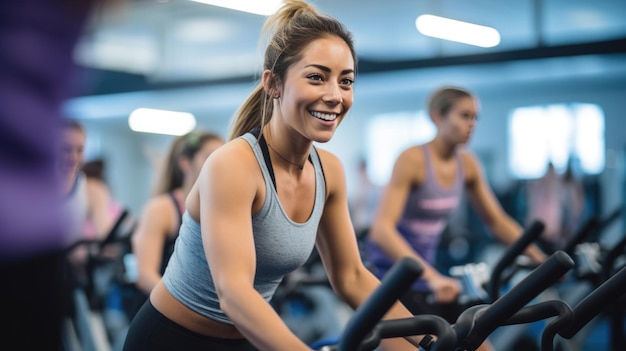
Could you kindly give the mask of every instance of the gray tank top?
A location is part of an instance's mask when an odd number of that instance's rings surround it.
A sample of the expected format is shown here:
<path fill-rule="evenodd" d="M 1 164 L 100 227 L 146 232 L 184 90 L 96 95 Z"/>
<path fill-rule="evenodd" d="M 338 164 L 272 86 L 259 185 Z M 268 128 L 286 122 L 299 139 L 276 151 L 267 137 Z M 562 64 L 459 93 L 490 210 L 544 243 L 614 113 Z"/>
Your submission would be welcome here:
<path fill-rule="evenodd" d="M 282 208 L 275 188 L 272 182 L 272 175 L 264 156 L 261 146 L 254 135 L 249 133 L 242 136 L 251 146 L 257 159 L 265 180 L 266 194 L 264 202 L 259 212 L 252 217 L 253 231 L 256 255 L 256 272 L 253 286 L 268 303 L 284 276 L 303 265 L 311 254 L 314 247 L 318 226 L 324 209 L 326 192 L 324 177 L 320 161 L 314 147 L 311 148 L 310 159 L 314 167 L 316 176 L 316 191 L 314 207 L 309 219 L 303 223 L 296 223 L 289 218 Z M 209 266 L 203 249 L 200 224 L 186 212 L 183 215 L 183 222 L 171 257 L 163 277 L 163 282 L 168 291 L 183 304 L 192 310 L 208 318 L 229 324 L 234 324 L 221 309 Z"/>

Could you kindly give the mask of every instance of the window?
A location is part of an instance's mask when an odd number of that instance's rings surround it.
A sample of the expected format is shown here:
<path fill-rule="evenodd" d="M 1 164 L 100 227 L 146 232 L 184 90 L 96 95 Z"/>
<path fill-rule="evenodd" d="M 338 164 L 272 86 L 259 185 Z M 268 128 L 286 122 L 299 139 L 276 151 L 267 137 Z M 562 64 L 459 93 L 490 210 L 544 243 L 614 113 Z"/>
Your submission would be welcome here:
<path fill-rule="evenodd" d="M 510 117 L 509 130 L 509 167 L 514 177 L 522 179 L 529 179 L 541 177 L 545 173 L 548 163 L 552 162 L 558 172 L 564 171 L 570 159 L 575 160 L 580 171 L 586 174 L 599 174 L 604 168 L 605 161 L 604 148 L 604 113 L 598 105 L 574 103 L 576 104 L 558 104 L 543 106 L 524 107 L 515 109 Z"/>
<path fill-rule="evenodd" d="M 366 134 L 367 145 L 365 147 L 366 151 L 367 163 L 377 167 L 368 167 L 368 175 L 373 182 L 378 185 L 384 185 L 389 181 L 395 160 L 401 151 L 410 146 L 427 142 L 433 139 L 436 133 L 436 127 L 424 111 L 416 112 L 404 112 L 378 115 L 373 117 L 370 121 L 367 127 Z"/>

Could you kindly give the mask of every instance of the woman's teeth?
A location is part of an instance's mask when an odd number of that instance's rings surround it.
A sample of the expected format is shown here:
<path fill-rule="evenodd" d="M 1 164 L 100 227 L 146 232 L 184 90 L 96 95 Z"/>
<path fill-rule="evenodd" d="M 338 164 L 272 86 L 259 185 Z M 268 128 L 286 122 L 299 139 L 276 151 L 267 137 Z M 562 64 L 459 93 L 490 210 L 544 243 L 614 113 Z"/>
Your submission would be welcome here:
<path fill-rule="evenodd" d="M 332 121 L 336 119 L 337 118 L 337 114 L 329 114 L 318 112 L 310 112 L 311 115 L 317 118 L 328 121 Z"/>

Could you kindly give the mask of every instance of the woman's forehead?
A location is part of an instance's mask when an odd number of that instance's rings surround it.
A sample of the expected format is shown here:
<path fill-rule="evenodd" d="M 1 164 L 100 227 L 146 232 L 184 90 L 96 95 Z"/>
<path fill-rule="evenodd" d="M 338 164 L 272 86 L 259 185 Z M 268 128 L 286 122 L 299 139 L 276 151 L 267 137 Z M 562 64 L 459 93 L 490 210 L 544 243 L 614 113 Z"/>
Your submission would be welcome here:
<path fill-rule="evenodd" d="M 334 37 L 324 37 L 316 39 L 303 48 L 301 55 L 300 60 L 294 63 L 294 66 L 304 67 L 309 66 L 322 66 L 333 70 L 354 72 L 355 67 L 355 63 L 352 52 L 347 44 L 342 38 Z"/>

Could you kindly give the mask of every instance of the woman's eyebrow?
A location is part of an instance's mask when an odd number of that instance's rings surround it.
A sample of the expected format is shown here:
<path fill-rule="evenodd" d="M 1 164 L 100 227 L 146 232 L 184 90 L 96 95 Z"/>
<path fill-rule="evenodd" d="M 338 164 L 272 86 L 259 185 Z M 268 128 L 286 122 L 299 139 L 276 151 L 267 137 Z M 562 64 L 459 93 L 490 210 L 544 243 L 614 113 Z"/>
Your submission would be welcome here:
<path fill-rule="evenodd" d="M 306 66 L 307 67 L 315 67 L 328 73 L 332 72 L 330 71 L 332 70 L 328 67 L 322 65 L 314 64 L 311 64 Z M 353 73 L 354 73 L 354 69 L 346 69 L 341 72 L 342 75 Z"/>

